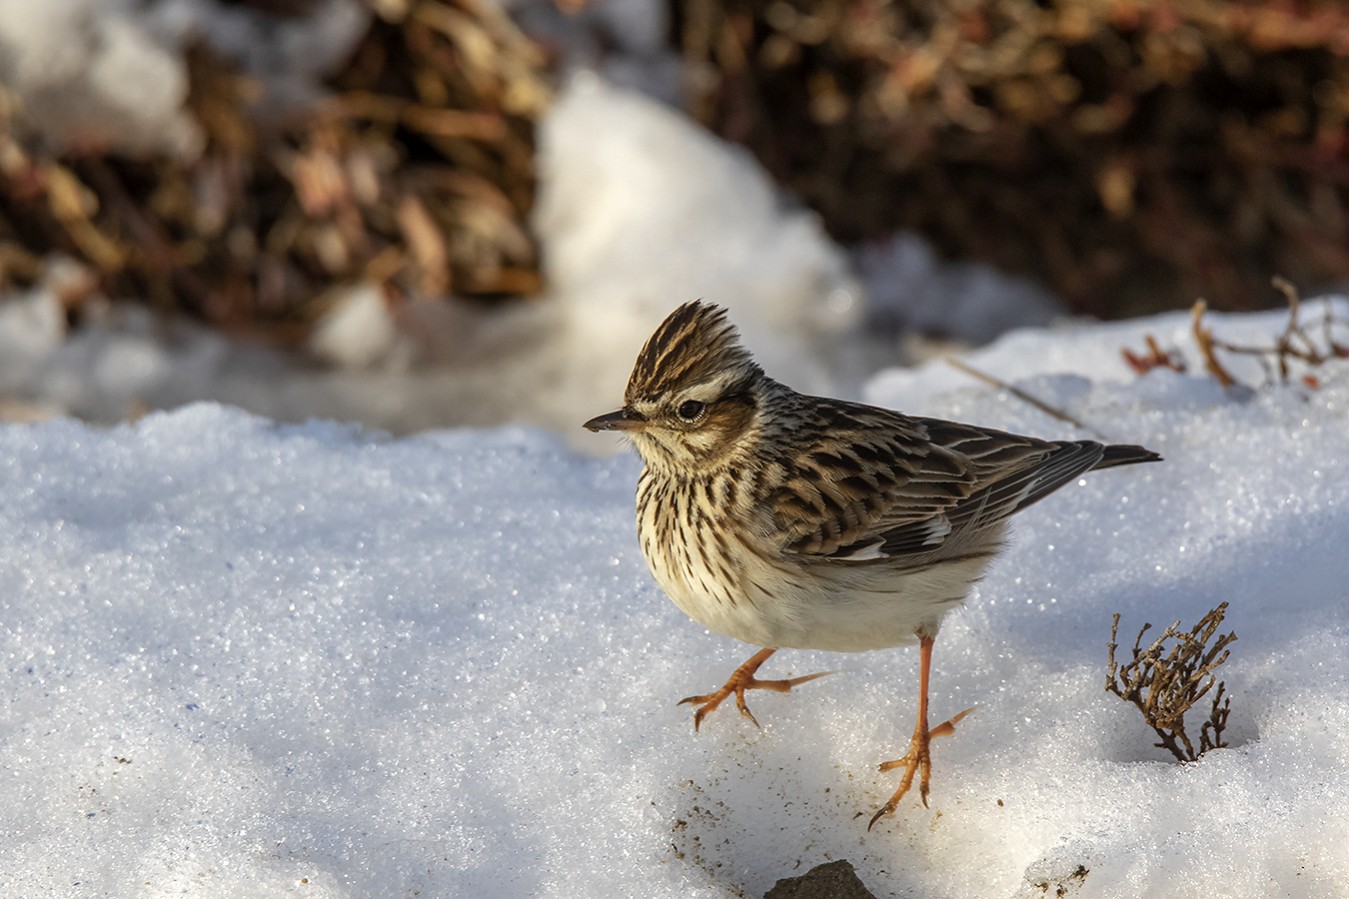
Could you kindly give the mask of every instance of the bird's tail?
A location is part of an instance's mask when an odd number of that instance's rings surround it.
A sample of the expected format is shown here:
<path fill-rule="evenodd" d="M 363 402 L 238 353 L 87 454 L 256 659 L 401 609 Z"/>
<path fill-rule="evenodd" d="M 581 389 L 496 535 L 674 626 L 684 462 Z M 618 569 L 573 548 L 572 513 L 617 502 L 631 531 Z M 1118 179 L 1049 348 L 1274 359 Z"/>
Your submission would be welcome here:
<path fill-rule="evenodd" d="M 1123 465 L 1157 461 L 1162 461 L 1163 457 L 1158 454 L 1143 447 L 1135 445 L 1107 445 L 1101 458 L 1093 469 L 1101 469 Z"/>

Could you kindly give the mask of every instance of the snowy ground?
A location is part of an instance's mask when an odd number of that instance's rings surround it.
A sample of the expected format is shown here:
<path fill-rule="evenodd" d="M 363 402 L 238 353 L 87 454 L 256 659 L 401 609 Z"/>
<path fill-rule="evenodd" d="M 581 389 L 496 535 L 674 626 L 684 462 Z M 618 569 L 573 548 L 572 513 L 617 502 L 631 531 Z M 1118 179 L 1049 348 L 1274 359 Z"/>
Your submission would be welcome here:
<path fill-rule="evenodd" d="M 938 639 L 932 695 L 937 718 L 977 705 L 955 736 L 937 743 L 931 810 L 912 800 L 869 833 L 866 818 L 895 786 L 874 764 L 903 751 L 916 698 L 915 650 L 849 656 L 786 651 L 769 663 L 773 673 L 840 670 L 787 696 L 753 697 L 762 730 L 722 709 L 696 735 L 679 697 L 716 686 L 750 649 L 699 630 L 657 592 L 635 546 L 631 504 L 638 463 L 629 455 L 588 459 L 541 430 L 458 431 L 387 440 L 332 423 L 285 426 L 205 403 L 105 431 L 68 420 L 1 427 L 0 551 L 0 754 L 8 799 L 0 807 L 0 895 L 30 897 L 751 896 L 822 861 L 847 857 L 877 896 L 1037 896 L 1233 896 L 1341 896 L 1349 879 L 1349 603 L 1349 470 L 1343 464 L 1349 403 L 1349 366 L 1323 368 L 1320 384 L 1226 394 L 1204 375 L 1158 371 L 1138 380 L 1117 361 L 1120 345 L 1141 348 L 1143 332 L 1186 346 L 1184 318 L 1173 317 L 1066 332 L 1020 332 L 969 358 L 1109 434 L 1163 452 L 1166 463 L 1092 474 L 1022 515 L 1010 549 Z M 1121 611 L 1128 636 L 1144 623 L 1192 622 L 1223 600 L 1239 640 L 1222 672 L 1232 696 L 1231 747 L 1182 767 L 1158 749 L 1134 710 L 1102 690 L 1111 613 Z M 1071 436 L 1073 428 L 937 363 L 874 378 L 867 392 L 878 402 L 1041 434 Z M 1217 320 L 1227 332 L 1276 333 L 1282 314 Z"/>

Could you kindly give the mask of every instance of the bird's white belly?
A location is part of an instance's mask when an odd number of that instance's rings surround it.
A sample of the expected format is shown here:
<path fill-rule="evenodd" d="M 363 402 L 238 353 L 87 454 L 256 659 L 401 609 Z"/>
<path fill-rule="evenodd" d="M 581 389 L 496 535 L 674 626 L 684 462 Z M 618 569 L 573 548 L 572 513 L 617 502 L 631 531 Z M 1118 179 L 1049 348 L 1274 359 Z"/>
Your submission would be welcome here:
<path fill-rule="evenodd" d="M 787 556 L 784 564 L 771 566 L 737 541 L 730 540 L 730 553 L 707 559 L 698 545 L 653 546 L 644 541 L 643 549 L 656 580 L 679 608 L 704 627 L 757 646 L 780 648 L 788 647 L 852 652 L 891 647 L 916 642 L 918 631 L 935 635 L 944 614 L 961 603 L 988 563 L 985 557 L 902 572 L 869 563 L 865 565 L 815 560 L 799 564 Z"/>

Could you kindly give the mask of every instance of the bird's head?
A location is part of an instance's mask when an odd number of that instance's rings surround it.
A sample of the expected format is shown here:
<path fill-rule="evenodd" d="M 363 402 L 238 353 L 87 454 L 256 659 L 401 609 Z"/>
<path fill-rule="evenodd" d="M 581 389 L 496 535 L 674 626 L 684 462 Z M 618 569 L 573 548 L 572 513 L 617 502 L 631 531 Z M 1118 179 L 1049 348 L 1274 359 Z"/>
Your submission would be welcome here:
<path fill-rule="evenodd" d="M 673 311 L 648 339 L 638 357 L 628 383 L 623 409 L 591 419 L 583 426 L 592 431 L 617 430 L 630 437 L 647 465 L 686 471 L 704 469 L 728 460 L 756 423 L 766 377 L 739 341 L 739 336 L 722 307 L 694 300 Z"/>

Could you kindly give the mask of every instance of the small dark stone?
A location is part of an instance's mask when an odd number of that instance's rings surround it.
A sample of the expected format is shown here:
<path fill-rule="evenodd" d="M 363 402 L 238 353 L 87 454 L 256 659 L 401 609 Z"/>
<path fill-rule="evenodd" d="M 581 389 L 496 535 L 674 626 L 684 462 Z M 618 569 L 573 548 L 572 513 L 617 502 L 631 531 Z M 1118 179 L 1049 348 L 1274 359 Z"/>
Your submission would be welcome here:
<path fill-rule="evenodd" d="M 765 894 L 764 899 L 876 899 L 858 878 L 851 863 L 845 859 L 833 862 L 819 865 L 799 877 L 781 879 Z"/>

